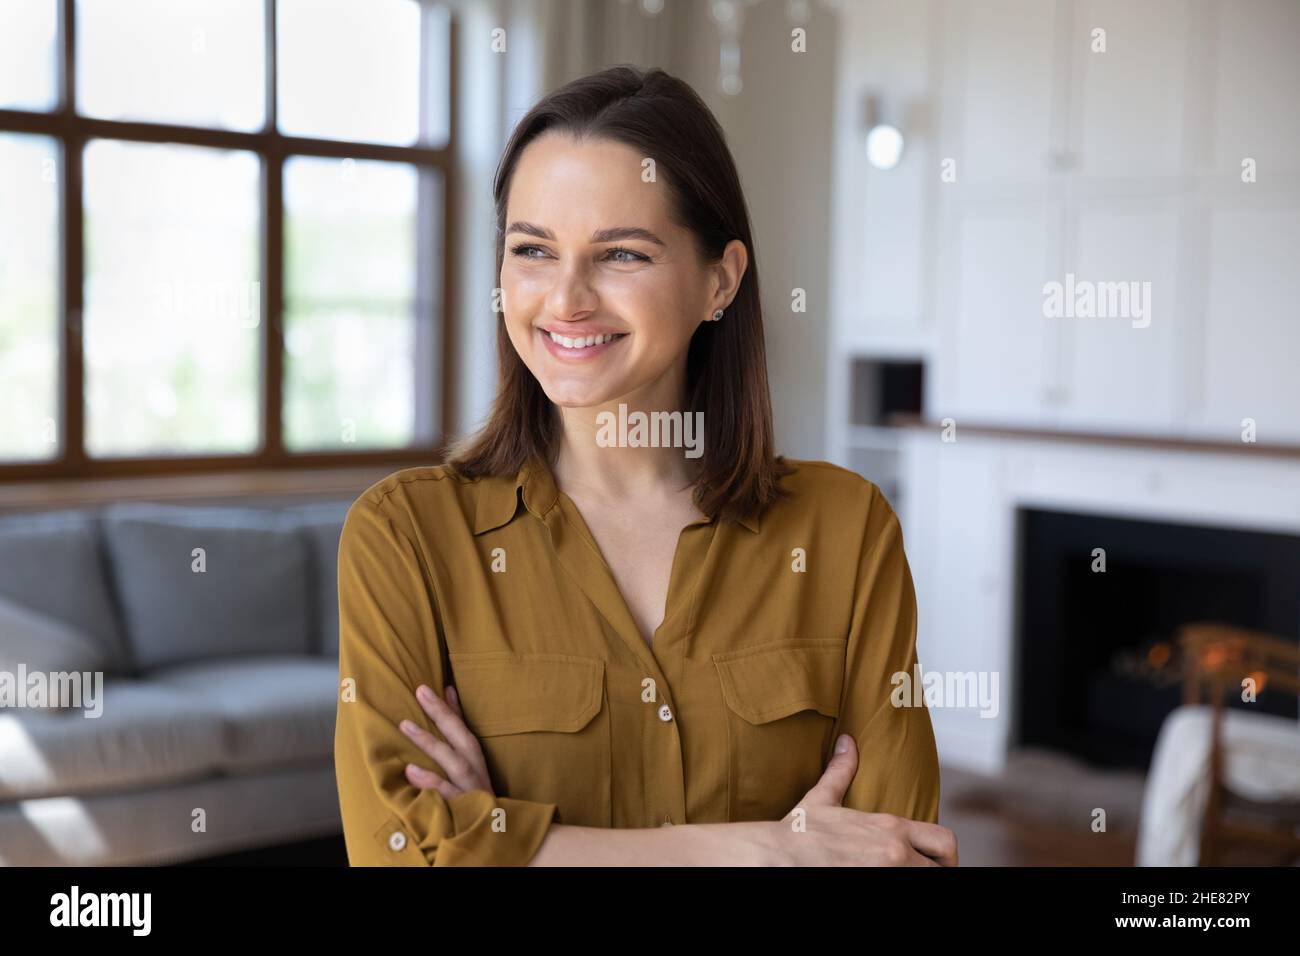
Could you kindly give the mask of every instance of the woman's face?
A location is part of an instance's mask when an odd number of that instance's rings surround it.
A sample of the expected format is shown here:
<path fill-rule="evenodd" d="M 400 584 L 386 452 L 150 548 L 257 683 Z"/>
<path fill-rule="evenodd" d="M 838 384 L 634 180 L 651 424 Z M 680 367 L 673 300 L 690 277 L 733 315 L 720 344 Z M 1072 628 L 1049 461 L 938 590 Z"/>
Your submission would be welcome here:
<path fill-rule="evenodd" d="M 548 133 L 531 142 L 519 158 L 508 193 L 504 255 L 500 278 L 504 317 L 512 344 L 552 402 L 565 407 L 591 407 L 622 399 L 638 407 L 674 405 L 682 398 L 687 346 L 698 325 L 731 301 L 744 269 L 744 245 L 733 239 L 719 264 L 703 263 L 691 232 L 671 219 L 668 186 L 662 181 L 643 182 L 643 157 L 623 144 L 598 138 L 580 143 L 565 134 Z"/>

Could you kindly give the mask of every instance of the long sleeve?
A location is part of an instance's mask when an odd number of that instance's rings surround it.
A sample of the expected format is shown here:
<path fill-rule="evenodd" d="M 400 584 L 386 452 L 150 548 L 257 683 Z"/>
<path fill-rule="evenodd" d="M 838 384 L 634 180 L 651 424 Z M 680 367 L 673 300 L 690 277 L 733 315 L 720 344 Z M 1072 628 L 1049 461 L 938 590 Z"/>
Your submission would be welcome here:
<path fill-rule="evenodd" d="M 335 736 L 335 763 L 345 840 L 351 865 L 443 866 L 454 865 L 525 865 L 535 854 L 556 814 L 556 804 L 519 800 L 475 790 L 446 800 L 436 791 L 416 788 L 406 778 L 403 767 L 410 762 L 442 772 L 397 726 L 404 717 L 431 731 L 435 726 L 413 695 L 421 681 L 440 693 L 444 690 L 442 638 L 432 587 L 415 546 L 386 513 L 386 500 L 368 491 L 348 512 L 339 546 L 340 687 Z"/>
<path fill-rule="evenodd" d="M 898 518 L 879 490 L 869 485 L 871 497 L 857 573 L 841 710 L 835 734 L 851 733 L 857 741 L 859 766 L 842 805 L 862 811 L 887 813 L 924 822 L 938 823 L 940 776 L 936 743 L 930 718 L 921 695 L 910 692 L 917 675 L 916 631 L 917 618 L 914 588 Z M 900 673 L 905 675 L 906 695 L 897 690 Z M 894 706 L 898 698 L 906 699 L 907 706 Z"/>

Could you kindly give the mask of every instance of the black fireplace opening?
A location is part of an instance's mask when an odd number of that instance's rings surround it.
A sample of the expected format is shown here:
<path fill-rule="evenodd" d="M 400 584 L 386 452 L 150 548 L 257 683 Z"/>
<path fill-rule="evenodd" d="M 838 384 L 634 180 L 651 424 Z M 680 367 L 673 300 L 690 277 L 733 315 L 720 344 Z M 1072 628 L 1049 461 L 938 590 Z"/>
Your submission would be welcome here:
<path fill-rule="evenodd" d="M 1181 673 L 1156 666 L 1173 650 L 1179 626 L 1197 621 L 1220 621 L 1300 642 L 1300 536 L 1021 508 L 1018 523 L 1018 679 L 1017 736 L 1020 744 L 1060 750 L 1099 766 L 1147 768 L 1163 719 L 1182 702 Z M 1255 702 L 1242 702 L 1239 694 L 1228 696 L 1229 705 L 1296 719 L 1297 700 L 1263 688 Z M 1098 549 L 1104 551 L 1104 572 L 1100 569 Z"/>

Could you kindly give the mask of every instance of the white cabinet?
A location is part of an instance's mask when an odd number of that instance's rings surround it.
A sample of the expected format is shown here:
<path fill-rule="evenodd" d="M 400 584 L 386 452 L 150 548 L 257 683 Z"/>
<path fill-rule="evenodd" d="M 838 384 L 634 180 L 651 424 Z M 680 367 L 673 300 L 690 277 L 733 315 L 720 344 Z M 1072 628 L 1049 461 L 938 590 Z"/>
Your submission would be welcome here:
<path fill-rule="evenodd" d="M 1070 31 L 1063 46 L 1072 70 L 1068 93 L 1069 114 L 1066 167 L 1083 179 L 1130 179 L 1153 178 L 1160 181 L 1183 172 L 1187 157 L 1187 62 L 1193 7 L 1185 0 L 1078 0 L 1073 6 Z"/>
<path fill-rule="evenodd" d="M 1245 417 L 1255 419 L 1261 444 L 1300 444 L 1300 0 L 864 0 L 844 6 L 833 272 L 836 301 L 829 390 L 833 421 L 846 420 L 845 355 L 910 357 L 925 362 L 925 417 L 935 421 L 1237 442 Z M 871 170 L 861 155 L 861 100 L 876 93 L 902 117 L 909 150 L 894 171 Z M 1125 289 L 1130 310 L 1055 317 L 1045 313 L 1044 286 L 1047 282 Z M 850 445 L 849 430 L 832 428 L 837 454 Z M 1252 168 L 1256 181 L 1243 182 L 1243 162 Z"/>
<path fill-rule="evenodd" d="M 1191 425 L 1196 434 L 1239 441 L 1244 417 L 1254 419 L 1260 443 L 1300 443 L 1300 111 L 1296 108 L 1300 79 L 1300 3 L 1295 0 L 1236 0 L 1212 5 L 1208 28 L 1215 38 L 1208 96 L 1207 145 L 1200 193 L 1202 274 L 1197 288 L 1203 313 Z M 1255 182 L 1243 182 L 1243 162 L 1252 164 Z"/>
<path fill-rule="evenodd" d="M 1056 266 L 1055 205 L 1044 201 L 963 201 L 948 205 L 941 221 L 943 274 L 939 306 L 947 320 L 940 353 L 935 359 L 941 373 L 929 398 L 931 416 L 939 420 L 951 415 L 974 422 L 1044 424 L 1048 412 L 1047 393 L 1052 387 L 1050 326 L 1043 320 L 1041 288 Z"/>
<path fill-rule="evenodd" d="M 1057 424 L 1071 428 L 1120 433 L 1165 434 L 1184 411 L 1179 401 L 1181 339 L 1189 334 L 1177 271 L 1182 203 L 1174 198 L 1074 197 L 1067 204 L 1065 272 L 1092 284 L 1100 297 L 1112 298 L 1106 310 L 1120 313 L 1048 320 L 1059 336 L 1063 368 Z"/>
<path fill-rule="evenodd" d="M 928 417 L 997 425 L 1237 440 L 1244 416 L 1270 422 L 1259 442 L 1300 441 L 1300 277 L 1300 113 L 1294 105 L 1300 81 L 1300 1 L 1282 0 L 1190 4 L 1180 0 L 1068 0 L 1004 3 L 948 5 L 938 154 L 956 159 L 959 182 L 936 190 L 939 230 L 934 274 L 937 328 Z M 1050 281 L 1098 292 L 1091 314 L 1046 315 L 1043 286 Z M 1253 157 L 1260 182 L 1242 183 L 1241 165 Z M 1130 309 L 1107 312 L 1125 297 Z M 1120 294 L 1100 301 L 1103 288 Z"/>
<path fill-rule="evenodd" d="M 1295 174 L 1300 173 L 1300 123 L 1297 112 L 1297 93 L 1300 89 L 1300 4 L 1294 0 L 1236 0 L 1213 3 L 1207 29 L 1213 36 L 1213 86 L 1208 103 L 1198 105 L 1208 110 L 1213 125 L 1209 150 L 1215 172 L 1225 175 L 1228 184 L 1240 184 L 1241 161 L 1248 157 L 1257 160 L 1260 185 L 1295 184 Z"/>
<path fill-rule="evenodd" d="M 1202 402 L 1196 422 L 1205 433 L 1240 440 L 1243 418 L 1255 419 L 1258 443 L 1300 443 L 1300 206 L 1293 195 L 1284 205 L 1277 198 L 1216 202 L 1209 220 L 1210 270 L 1207 280 Z"/>
<path fill-rule="evenodd" d="M 944 61 L 947 65 L 943 94 L 945 125 L 939 156 L 956 160 L 959 184 L 974 186 L 1005 183 L 1021 186 L 1045 183 L 1052 175 L 1052 156 L 1059 148 L 1052 124 L 1059 110 L 1056 47 L 1057 5 L 1049 0 L 983 0 L 977 3 L 947 3 L 941 13 L 947 26 Z"/>

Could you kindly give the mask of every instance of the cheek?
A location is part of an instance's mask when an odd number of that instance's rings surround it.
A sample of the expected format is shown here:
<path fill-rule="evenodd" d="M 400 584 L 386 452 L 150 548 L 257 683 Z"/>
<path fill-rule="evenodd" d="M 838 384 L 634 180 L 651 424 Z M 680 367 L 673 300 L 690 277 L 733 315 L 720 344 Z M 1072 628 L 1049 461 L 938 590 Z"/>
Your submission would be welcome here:
<path fill-rule="evenodd" d="M 546 287 L 539 275 L 507 265 L 503 267 L 499 279 L 503 304 L 507 309 L 507 319 L 514 322 L 530 320 L 533 314 L 540 305 L 546 294 Z"/>
<path fill-rule="evenodd" d="M 637 332 L 641 332 L 647 344 L 671 348 L 688 338 L 694 328 L 689 297 L 690 286 L 684 278 L 666 274 L 654 275 L 647 274 L 619 277 L 609 283 L 603 295 L 612 312 L 625 318 Z"/>

